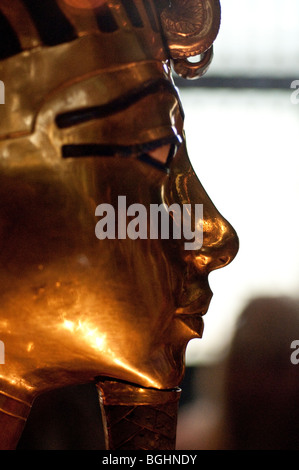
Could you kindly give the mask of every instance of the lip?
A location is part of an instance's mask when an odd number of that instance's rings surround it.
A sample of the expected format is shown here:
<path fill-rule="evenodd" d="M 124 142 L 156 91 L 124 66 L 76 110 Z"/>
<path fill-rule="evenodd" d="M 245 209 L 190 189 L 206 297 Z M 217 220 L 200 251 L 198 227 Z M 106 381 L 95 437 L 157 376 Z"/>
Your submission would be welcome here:
<path fill-rule="evenodd" d="M 202 296 L 189 304 L 183 307 L 179 307 L 176 311 L 175 318 L 179 320 L 187 326 L 192 333 L 192 337 L 197 338 L 201 338 L 203 334 L 204 327 L 204 323 L 203 316 L 207 313 L 210 303 L 213 294 L 211 293 L 206 296 Z"/>
<path fill-rule="evenodd" d="M 210 292 L 200 296 L 199 298 L 195 300 L 184 306 L 178 307 L 176 310 L 176 315 L 191 315 L 196 314 L 202 316 L 203 316 L 207 313 L 213 294 L 211 291 Z"/>
<path fill-rule="evenodd" d="M 176 315 L 176 319 L 181 321 L 185 326 L 187 326 L 191 333 L 191 338 L 201 338 L 203 334 L 204 328 L 204 323 L 203 318 L 201 314 L 184 314 L 180 315 Z"/>

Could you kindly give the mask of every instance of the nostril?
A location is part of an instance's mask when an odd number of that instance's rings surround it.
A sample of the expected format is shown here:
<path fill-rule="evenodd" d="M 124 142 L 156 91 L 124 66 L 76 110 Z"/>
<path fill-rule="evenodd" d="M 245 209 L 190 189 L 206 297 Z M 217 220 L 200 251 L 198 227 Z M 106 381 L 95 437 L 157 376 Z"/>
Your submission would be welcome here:
<path fill-rule="evenodd" d="M 229 264 L 232 260 L 230 256 L 223 256 L 219 257 L 215 256 L 208 256 L 201 254 L 200 254 L 195 257 L 195 263 L 194 263 L 197 269 L 201 271 L 207 271 L 209 272 L 224 267 Z"/>
<path fill-rule="evenodd" d="M 193 263 L 197 270 L 204 272 L 210 272 L 224 267 L 230 264 L 236 256 L 239 249 L 239 240 L 237 236 L 233 230 L 231 230 L 230 235 L 219 239 L 217 244 L 204 245 L 200 251 L 193 257 Z"/>
<path fill-rule="evenodd" d="M 224 257 L 219 257 L 219 267 L 223 267 L 230 263 L 231 259 L 230 256 L 222 256 Z"/>
<path fill-rule="evenodd" d="M 234 230 L 232 229 L 230 237 L 226 239 L 222 240 L 222 245 L 223 246 L 219 247 L 218 256 L 215 252 L 215 259 L 211 263 L 211 267 L 210 265 L 211 270 L 214 270 L 222 268 L 230 264 L 234 259 L 238 252 L 239 248 L 239 240 Z"/>

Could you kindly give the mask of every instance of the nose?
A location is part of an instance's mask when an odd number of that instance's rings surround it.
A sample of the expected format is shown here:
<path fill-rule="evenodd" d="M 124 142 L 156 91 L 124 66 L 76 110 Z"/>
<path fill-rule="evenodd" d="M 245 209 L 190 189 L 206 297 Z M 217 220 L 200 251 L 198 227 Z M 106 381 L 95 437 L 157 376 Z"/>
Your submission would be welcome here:
<path fill-rule="evenodd" d="M 226 220 L 218 213 L 212 217 L 204 217 L 203 224 L 203 243 L 201 249 L 191 255 L 193 259 L 193 263 L 199 271 L 209 273 L 214 270 L 224 267 L 231 263 L 237 254 L 239 249 L 239 240 L 236 232 L 229 222 Z"/>
<path fill-rule="evenodd" d="M 239 240 L 234 228 L 213 208 L 213 216 L 204 216 L 203 225 L 203 243 L 201 248 L 196 251 L 190 251 L 184 256 L 185 270 L 182 286 L 179 296 L 178 305 L 184 307 L 189 305 L 200 298 L 202 304 L 208 306 L 213 295 L 208 282 L 208 276 L 210 272 L 223 267 L 231 263 L 237 254 L 239 247 Z"/>
<path fill-rule="evenodd" d="M 235 257 L 239 249 L 239 240 L 236 232 L 230 223 L 222 216 L 209 197 L 199 180 L 192 167 L 188 156 L 187 149 L 183 146 L 177 162 L 172 183 L 172 198 L 178 201 L 182 204 L 189 204 L 193 206 L 197 204 L 202 204 L 203 211 L 201 220 L 195 220 L 194 223 L 201 225 L 203 234 L 201 246 L 198 250 L 185 252 L 183 256 L 188 265 L 198 272 L 205 274 L 228 265 Z"/>

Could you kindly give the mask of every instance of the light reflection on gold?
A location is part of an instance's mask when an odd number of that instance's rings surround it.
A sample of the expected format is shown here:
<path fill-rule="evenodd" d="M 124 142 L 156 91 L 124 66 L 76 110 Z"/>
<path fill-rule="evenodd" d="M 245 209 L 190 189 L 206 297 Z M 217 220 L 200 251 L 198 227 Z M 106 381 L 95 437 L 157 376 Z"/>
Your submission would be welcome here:
<path fill-rule="evenodd" d="M 75 322 L 70 320 L 64 319 L 64 320 L 61 326 L 64 329 L 75 335 L 77 341 L 83 340 L 92 348 L 104 353 L 119 367 L 127 371 L 138 379 L 138 378 L 144 380 L 150 386 L 157 388 L 159 388 L 157 381 L 151 379 L 148 375 L 144 374 L 139 370 L 135 368 L 124 360 L 119 358 L 107 345 L 106 338 L 106 334 L 101 335 L 96 327 L 91 327 L 91 325 L 87 322 L 83 320 L 78 320 Z"/>
<path fill-rule="evenodd" d="M 115 363 L 117 365 L 131 373 L 138 378 L 146 381 L 147 382 L 153 387 L 157 389 L 159 388 L 159 384 L 155 381 L 151 379 L 148 375 L 142 373 L 141 371 L 134 368 L 128 364 L 121 360 L 117 358 L 112 359 Z"/>
<path fill-rule="evenodd" d="M 89 346 L 99 351 L 106 351 L 106 334 L 100 334 L 97 327 L 91 327 L 89 323 L 83 320 L 79 320 L 75 322 L 70 320 L 64 319 L 63 324 L 62 322 L 62 327 L 68 331 L 76 335 L 76 338 L 78 341 L 83 340 L 88 342 Z"/>
<path fill-rule="evenodd" d="M 0 320 L 0 331 L 2 330 L 9 331 L 9 324 L 8 320 Z"/>
<path fill-rule="evenodd" d="M 202 254 L 201 254 L 196 257 L 196 264 L 199 269 L 201 269 L 207 267 L 210 261 L 210 257 L 206 256 Z"/>
<path fill-rule="evenodd" d="M 204 232 L 209 239 L 209 243 L 212 247 L 220 243 L 226 235 L 227 233 L 229 236 L 229 226 L 224 221 L 220 220 L 217 218 L 214 219 L 204 218 L 203 224 Z M 217 236 L 219 237 L 215 237 L 216 229 L 217 231 Z"/>
<path fill-rule="evenodd" d="M 27 392 L 33 392 L 35 389 L 35 387 L 31 385 L 25 380 L 21 378 L 16 374 L 10 374 L 12 375 L 8 376 L 5 374 L 0 374 L 0 381 L 4 381 L 3 382 L 2 386 L 7 382 L 11 385 L 18 390 L 19 389 L 23 389 Z"/>
<path fill-rule="evenodd" d="M 26 351 L 30 353 L 34 348 L 34 344 L 35 343 L 31 342 L 27 345 Z"/>

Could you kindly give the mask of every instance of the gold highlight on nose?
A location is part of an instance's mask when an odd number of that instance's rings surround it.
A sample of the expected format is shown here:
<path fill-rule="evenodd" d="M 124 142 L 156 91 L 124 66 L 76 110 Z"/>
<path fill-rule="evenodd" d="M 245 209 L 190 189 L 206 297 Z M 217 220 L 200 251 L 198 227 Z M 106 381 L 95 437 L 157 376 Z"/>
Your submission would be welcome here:
<path fill-rule="evenodd" d="M 218 219 L 210 219 L 206 221 L 204 219 L 204 240 L 202 249 L 197 252 L 194 258 L 194 266 L 200 271 L 205 271 L 210 272 L 224 267 L 231 263 L 235 257 L 239 249 L 239 239 L 234 229 L 226 220 L 219 217 Z"/>

